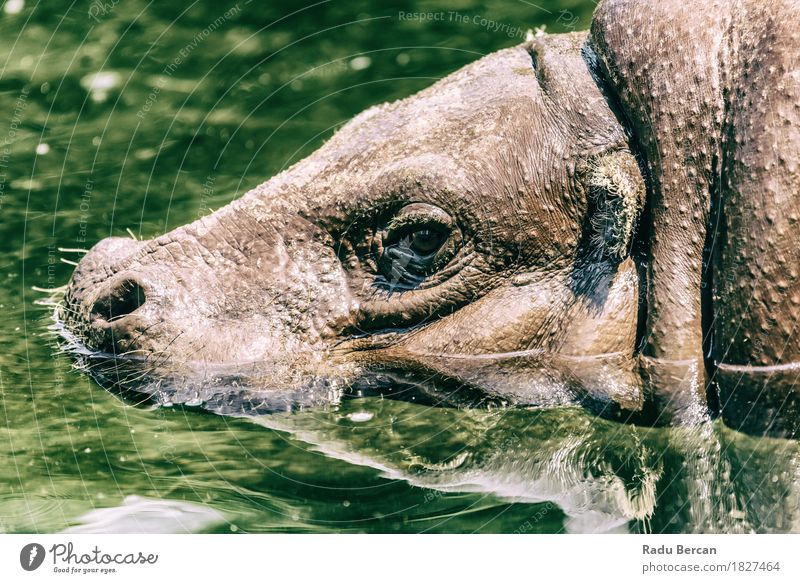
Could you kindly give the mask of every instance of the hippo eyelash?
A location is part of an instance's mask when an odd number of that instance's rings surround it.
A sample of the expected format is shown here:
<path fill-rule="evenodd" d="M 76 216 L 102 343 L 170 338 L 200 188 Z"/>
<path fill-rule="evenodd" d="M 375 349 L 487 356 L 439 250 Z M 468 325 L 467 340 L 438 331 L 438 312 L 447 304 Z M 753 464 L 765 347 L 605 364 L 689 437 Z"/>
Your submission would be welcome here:
<path fill-rule="evenodd" d="M 404 208 L 394 217 L 389 222 L 386 228 L 387 233 L 399 233 L 405 230 L 426 225 L 445 230 L 451 230 L 453 226 L 452 218 L 442 210 L 437 207 L 420 203 L 412 203 Z"/>

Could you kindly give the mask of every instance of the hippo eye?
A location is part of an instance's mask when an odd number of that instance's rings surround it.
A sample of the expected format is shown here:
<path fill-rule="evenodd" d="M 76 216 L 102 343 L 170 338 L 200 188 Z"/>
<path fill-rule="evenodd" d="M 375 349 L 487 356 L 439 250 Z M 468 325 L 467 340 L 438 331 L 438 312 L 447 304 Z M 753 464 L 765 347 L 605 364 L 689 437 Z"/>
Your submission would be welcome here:
<path fill-rule="evenodd" d="M 437 207 L 422 203 L 412 203 L 403 208 L 378 235 L 377 262 L 380 279 L 379 283 L 391 289 L 411 289 L 419 286 L 429 277 L 447 264 L 457 250 L 460 238 L 452 219 L 446 212 Z"/>
<path fill-rule="evenodd" d="M 445 238 L 444 234 L 433 229 L 428 228 L 424 228 L 414 232 L 410 236 L 410 249 L 420 255 L 429 255 L 440 248 Z"/>

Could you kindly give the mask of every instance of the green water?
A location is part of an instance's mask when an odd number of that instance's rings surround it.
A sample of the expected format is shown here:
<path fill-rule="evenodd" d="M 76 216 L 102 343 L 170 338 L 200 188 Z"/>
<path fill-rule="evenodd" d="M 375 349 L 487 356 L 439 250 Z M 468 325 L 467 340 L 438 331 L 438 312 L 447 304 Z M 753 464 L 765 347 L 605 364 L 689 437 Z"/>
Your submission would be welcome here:
<path fill-rule="evenodd" d="M 66 529 L 175 532 L 351 531 L 383 532 L 800 531 L 800 453 L 795 442 L 755 439 L 731 432 L 718 423 L 694 429 L 658 430 L 614 424 L 575 409 L 545 411 L 444 409 L 375 398 L 350 400 L 337 407 L 251 420 L 226 418 L 182 408 L 145 409 L 120 400 L 72 369 L 70 360 L 56 351 L 46 294 L 33 290 L 64 285 L 78 255 L 58 248 L 85 248 L 111 234 L 153 237 L 221 206 L 318 147 L 343 122 L 369 105 L 406 96 L 489 52 L 521 42 L 525 28 L 545 25 L 550 33 L 587 28 L 594 3 L 575 0 L 557 2 L 467 1 L 273 3 L 244 1 L 152 2 L 129 0 L 84 3 L 6 1 L 0 16 L 0 246 L 0 328 L 0 532 L 52 532 Z M 406 13 L 439 13 L 438 20 L 408 19 Z"/>

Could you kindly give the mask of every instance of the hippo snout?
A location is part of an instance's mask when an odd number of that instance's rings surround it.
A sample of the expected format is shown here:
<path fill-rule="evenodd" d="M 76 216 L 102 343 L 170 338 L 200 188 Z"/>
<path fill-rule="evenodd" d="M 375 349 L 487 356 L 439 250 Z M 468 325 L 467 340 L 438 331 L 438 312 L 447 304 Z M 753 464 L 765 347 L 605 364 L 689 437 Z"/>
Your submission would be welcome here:
<path fill-rule="evenodd" d="M 276 212 L 259 218 L 235 207 L 147 241 L 113 238 L 102 240 L 80 261 L 70 282 L 61 311 L 60 318 L 78 346 L 88 352 L 142 360 L 161 366 L 187 365 L 195 368 L 222 363 L 228 365 L 272 359 L 294 360 L 304 353 L 318 353 L 350 323 L 351 301 L 338 257 L 316 227 L 291 212 Z"/>
<path fill-rule="evenodd" d="M 117 354 L 121 353 L 121 341 L 129 336 L 130 316 L 141 314 L 143 306 L 152 292 L 152 287 L 147 278 L 140 273 L 131 273 L 123 267 L 126 261 L 142 248 L 143 243 L 129 238 L 111 237 L 98 242 L 81 260 L 69 284 L 62 310 L 61 317 L 65 324 L 79 336 L 84 347 L 90 351 Z"/>

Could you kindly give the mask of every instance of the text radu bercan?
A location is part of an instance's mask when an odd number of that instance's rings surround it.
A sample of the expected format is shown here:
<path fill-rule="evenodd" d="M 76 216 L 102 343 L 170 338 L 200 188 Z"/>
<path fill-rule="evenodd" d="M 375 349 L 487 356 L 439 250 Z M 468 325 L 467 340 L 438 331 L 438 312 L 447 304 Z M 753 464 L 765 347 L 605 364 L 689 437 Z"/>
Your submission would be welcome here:
<path fill-rule="evenodd" d="M 716 555 L 718 550 L 714 547 L 695 547 L 678 544 L 674 545 L 650 545 L 644 544 L 642 547 L 642 555 Z"/>

